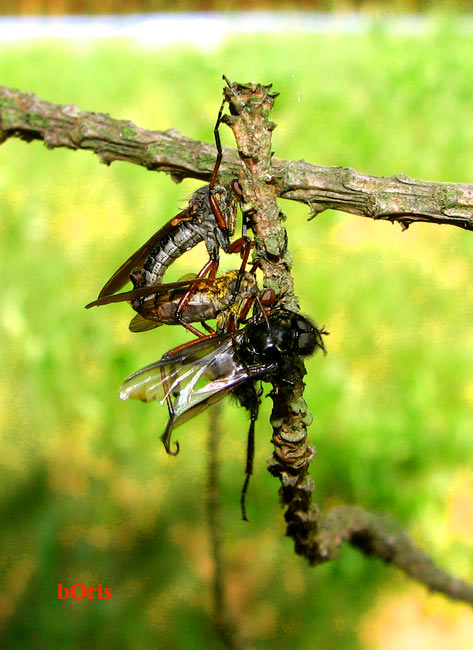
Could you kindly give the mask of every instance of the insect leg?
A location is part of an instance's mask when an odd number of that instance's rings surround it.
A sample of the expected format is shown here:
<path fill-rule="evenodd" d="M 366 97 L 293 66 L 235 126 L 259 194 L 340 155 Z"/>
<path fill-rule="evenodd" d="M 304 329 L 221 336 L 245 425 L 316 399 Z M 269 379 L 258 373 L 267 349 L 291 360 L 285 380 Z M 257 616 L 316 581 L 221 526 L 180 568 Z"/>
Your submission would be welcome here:
<path fill-rule="evenodd" d="M 203 328 L 210 334 L 215 334 L 215 330 L 211 327 L 204 321 L 201 323 Z"/>
<path fill-rule="evenodd" d="M 242 269 L 243 271 L 248 261 L 249 255 L 252 249 L 256 244 L 246 236 L 243 236 L 231 243 L 226 252 L 229 253 L 241 253 L 242 260 Z"/>
<path fill-rule="evenodd" d="M 219 111 L 216 124 L 214 128 L 214 135 L 217 152 L 216 162 L 212 173 L 209 185 L 209 201 L 212 211 L 212 212 L 219 227 L 224 233 L 228 232 L 227 224 L 216 199 L 212 194 L 212 189 L 214 188 L 218 172 L 222 159 L 223 155 L 219 131 L 219 128 L 222 120 L 223 110 L 226 101 L 224 97 Z"/>
<path fill-rule="evenodd" d="M 183 322 L 183 321 L 179 319 L 176 321 L 186 329 L 195 335 L 200 339 L 206 337 L 206 335 L 201 332 L 196 328 L 190 324 L 188 323 Z M 214 332 L 210 327 L 205 324 L 207 323 L 202 323 L 202 324 L 207 331 Z"/>
<path fill-rule="evenodd" d="M 256 298 L 257 297 L 253 296 L 249 298 L 248 298 L 238 317 L 238 321 L 241 323 L 244 322 Z"/>
<path fill-rule="evenodd" d="M 207 335 L 203 335 L 200 332 L 200 337 L 196 340 L 189 341 L 174 348 L 164 354 L 162 358 L 163 360 L 175 355 L 185 349 L 203 341 L 208 340 L 217 336 L 217 332 L 212 333 Z"/>
<path fill-rule="evenodd" d="M 160 437 L 165 447 L 167 453 L 174 456 L 179 453 L 179 444 L 180 443 L 176 442 L 176 451 L 171 451 L 170 446 L 170 442 L 171 434 L 173 426 L 174 418 L 174 410 L 170 394 L 170 388 L 168 378 L 165 372 L 164 367 L 161 367 L 161 373 L 162 383 L 165 395 L 166 402 L 168 407 L 169 415 L 170 416 L 164 434 Z"/>
<path fill-rule="evenodd" d="M 239 323 L 243 323 L 245 320 L 251 308 L 255 301 L 256 301 L 260 310 L 261 314 L 267 322 L 267 309 L 264 308 L 273 306 L 276 300 L 275 292 L 271 289 L 265 289 L 258 295 L 248 298 L 244 306 L 240 312 L 238 319 Z M 268 325 L 269 328 L 269 322 Z"/>
<path fill-rule="evenodd" d="M 242 520 L 249 521 L 246 514 L 246 495 L 250 479 L 253 472 L 253 467 L 255 443 L 255 423 L 257 419 L 259 407 L 259 399 L 253 386 L 254 396 L 255 400 L 250 409 L 250 425 L 248 435 L 246 464 L 245 471 L 246 477 L 241 492 L 240 501 Z"/>
<path fill-rule="evenodd" d="M 251 250 L 255 245 L 255 243 L 245 236 L 244 236 L 234 241 L 228 248 L 226 252 L 229 253 L 241 253 L 242 261 L 239 271 L 237 282 L 234 291 L 233 295 L 236 296 L 240 289 L 243 276 L 249 257 Z"/>
<path fill-rule="evenodd" d="M 216 123 L 214 129 L 214 137 L 217 151 L 217 155 L 215 165 L 211 177 L 209 184 L 210 188 L 213 188 L 215 185 L 216 179 L 223 155 L 222 150 L 221 142 L 219 132 L 219 128 L 222 121 L 223 111 L 226 101 L 226 99 L 224 98 L 220 107 Z"/>
<path fill-rule="evenodd" d="M 198 286 L 198 281 L 205 277 L 208 273 L 209 275 L 208 280 L 213 282 L 218 268 L 218 260 L 214 260 L 210 259 L 199 272 L 196 277 L 196 282 L 191 283 L 179 302 L 176 311 L 176 320 L 180 320 L 182 313 L 189 303 Z"/>

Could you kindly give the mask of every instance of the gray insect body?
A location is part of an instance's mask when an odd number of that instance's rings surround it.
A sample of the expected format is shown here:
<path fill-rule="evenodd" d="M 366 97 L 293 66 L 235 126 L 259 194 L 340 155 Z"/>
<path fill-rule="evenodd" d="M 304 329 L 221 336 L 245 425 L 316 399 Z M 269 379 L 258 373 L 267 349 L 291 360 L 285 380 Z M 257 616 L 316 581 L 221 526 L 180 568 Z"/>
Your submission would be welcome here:
<path fill-rule="evenodd" d="M 202 241 L 205 242 L 211 262 L 218 262 L 220 248 L 227 251 L 230 245 L 229 237 L 235 233 L 237 200 L 234 194 L 222 186 L 211 187 L 207 185 L 200 188 L 193 193 L 186 208 L 167 223 L 121 265 L 101 290 L 99 298 L 113 295 L 118 291 L 131 279 L 135 289 L 139 287 L 159 284 L 167 270 L 176 259 Z M 217 201 L 226 229 L 218 226 L 210 201 Z"/>
<path fill-rule="evenodd" d="M 157 294 L 144 297 L 139 297 L 131 301 L 131 305 L 139 315 L 130 322 L 130 330 L 135 331 L 141 331 L 164 325 L 171 325 L 197 323 L 216 319 L 218 332 L 224 330 L 232 314 L 236 320 L 246 302 L 250 299 L 256 297 L 259 293 L 255 275 L 248 272 L 241 273 L 235 270 L 227 273 L 215 279 L 210 286 L 206 281 L 201 281 L 177 319 L 178 310 L 183 294 L 187 288 L 163 284 L 157 285 Z M 167 285 L 172 289 L 165 292 Z"/>
<path fill-rule="evenodd" d="M 219 249 L 227 250 L 230 244 L 229 237 L 235 231 L 235 219 L 234 215 L 236 208 L 235 201 L 223 186 L 218 186 L 210 190 L 208 186 L 202 186 L 190 196 L 187 212 L 188 219 L 183 220 L 160 241 L 149 253 L 148 257 L 143 266 L 145 273 L 144 284 L 148 285 L 160 282 L 166 271 L 176 259 L 202 241 L 206 244 L 210 259 L 215 261 L 219 259 Z M 209 192 L 218 197 L 220 208 L 227 224 L 227 232 L 222 231 L 217 224 L 209 202 Z"/>

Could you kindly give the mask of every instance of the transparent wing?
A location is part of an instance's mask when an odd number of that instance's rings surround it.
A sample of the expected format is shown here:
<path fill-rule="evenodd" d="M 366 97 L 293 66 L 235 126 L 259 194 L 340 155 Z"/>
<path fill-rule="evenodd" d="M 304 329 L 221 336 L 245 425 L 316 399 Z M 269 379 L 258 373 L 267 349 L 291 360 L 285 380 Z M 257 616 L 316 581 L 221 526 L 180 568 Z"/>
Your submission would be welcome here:
<path fill-rule="evenodd" d="M 257 364 L 249 366 L 241 362 L 238 358 L 232 336 L 228 334 L 204 341 L 198 341 L 193 345 L 170 357 L 164 357 L 159 361 L 139 371 L 124 381 L 120 389 L 120 399 L 139 399 L 146 402 L 157 400 L 162 404 L 169 402 L 173 428 L 198 414 L 223 397 L 236 386 L 247 380 L 252 379 L 272 370 L 272 366 Z"/>
<path fill-rule="evenodd" d="M 192 218 L 189 215 L 190 210 L 187 208 L 167 223 L 159 230 L 122 264 L 106 283 L 99 294 L 99 298 L 113 294 L 120 290 L 129 280 L 130 271 L 135 267 L 141 267 L 146 260 L 151 250 L 168 234 L 175 228 L 176 222 Z"/>
<path fill-rule="evenodd" d="M 136 314 L 134 318 L 130 321 L 129 325 L 129 329 L 131 332 L 138 333 L 151 330 L 156 328 L 162 326 L 162 323 L 145 318 L 140 314 Z"/>
<path fill-rule="evenodd" d="M 90 303 L 85 308 L 87 309 L 96 306 L 119 302 L 131 301 L 137 298 L 149 296 L 155 294 L 159 295 L 168 293 L 173 290 L 180 288 L 189 286 L 194 280 L 198 279 L 197 276 L 186 276 L 185 278 L 171 283 L 161 283 L 153 285 L 150 285 L 117 294 L 105 295 Z"/>

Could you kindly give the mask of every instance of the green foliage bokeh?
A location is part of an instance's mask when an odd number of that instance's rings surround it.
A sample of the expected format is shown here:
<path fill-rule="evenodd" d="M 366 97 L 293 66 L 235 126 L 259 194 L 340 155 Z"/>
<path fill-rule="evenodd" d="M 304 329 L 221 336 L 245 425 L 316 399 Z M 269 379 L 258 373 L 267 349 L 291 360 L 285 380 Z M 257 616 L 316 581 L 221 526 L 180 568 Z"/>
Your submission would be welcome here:
<path fill-rule="evenodd" d="M 187 336 L 177 327 L 134 336 L 126 329 L 132 313 L 126 304 L 84 311 L 114 269 L 151 234 L 182 207 L 196 183 L 173 184 L 169 178 L 122 162 L 105 168 L 90 153 L 55 150 L 10 139 L 0 147 L 1 270 L 0 325 L 3 359 L 0 374 L 0 523 L 1 527 L 0 634 L 5 648 L 221 648 L 212 625 L 209 584 L 212 568 L 205 519 L 206 414 L 177 431 L 182 453 L 176 458 L 167 457 L 158 439 L 166 420 L 165 407 L 119 402 L 116 389 L 129 373 L 156 359 Z M 452 228 L 418 225 L 401 234 L 400 227 L 339 213 L 324 213 L 309 223 L 305 208 L 283 201 L 296 282 L 304 312 L 329 328 L 328 358 L 316 357 L 308 362 L 307 400 L 315 418 L 309 434 L 319 453 L 312 465 L 316 501 L 323 507 L 349 502 L 393 515 L 450 570 L 472 579 L 466 536 L 453 515 L 460 494 L 472 498 L 471 449 L 473 378 L 471 234 Z M 471 118 L 472 39 L 441 27 L 418 38 L 395 36 L 380 27 L 365 35 L 248 38 L 230 41 L 217 51 L 138 49 L 128 42 L 67 44 L 61 41 L 2 47 L 1 82 L 55 102 L 112 114 L 151 129 L 175 128 L 197 139 L 210 140 L 221 95 L 222 72 L 233 80 L 271 82 L 280 94 L 274 111 L 276 156 L 328 165 L 345 165 L 373 175 L 405 174 L 430 180 L 472 182 L 473 128 Z M 295 649 L 371 647 L 358 629 L 382 589 L 404 590 L 408 584 L 392 571 L 345 548 L 338 560 L 315 571 L 294 555 L 277 501 L 278 483 L 266 472 L 265 461 L 271 454 L 268 399 L 258 422 L 255 471 L 247 501 L 251 524 L 241 523 L 238 503 L 244 468 L 246 415 L 230 404 L 223 412 L 221 465 L 224 535 L 230 605 L 243 633 L 263 648 Z M 110 587 L 112 600 L 57 601 L 57 583 Z M 205 254 L 199 247 L 176 265 L 173 278 L 198 268 Z M 229 131 L 222 133 L 225 144 L 232 145 Z"/>

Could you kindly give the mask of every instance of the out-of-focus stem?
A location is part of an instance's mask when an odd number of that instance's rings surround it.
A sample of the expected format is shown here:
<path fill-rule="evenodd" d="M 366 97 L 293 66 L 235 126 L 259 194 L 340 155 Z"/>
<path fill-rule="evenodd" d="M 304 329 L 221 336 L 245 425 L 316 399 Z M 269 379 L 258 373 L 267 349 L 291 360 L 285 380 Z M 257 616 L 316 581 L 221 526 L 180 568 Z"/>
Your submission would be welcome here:
<path fill-rule="evenodd" d="M 212 584 L 213 607 L 216 629 L 222 641 L 229 650 L 245 650 L 246 646 L 240 637 L 237 625 L 230 615 L 225 592 L 225 569 L 222 548 L 221 502 L 218 476 L 219 464 L 219 443 L 221 431 L 221 403 L 213 406 L 209 420 L 208 451 L 208 463 L 207 508 L 210 542 L 214 568 Z"/>

